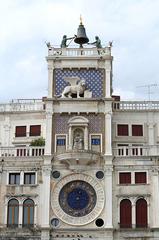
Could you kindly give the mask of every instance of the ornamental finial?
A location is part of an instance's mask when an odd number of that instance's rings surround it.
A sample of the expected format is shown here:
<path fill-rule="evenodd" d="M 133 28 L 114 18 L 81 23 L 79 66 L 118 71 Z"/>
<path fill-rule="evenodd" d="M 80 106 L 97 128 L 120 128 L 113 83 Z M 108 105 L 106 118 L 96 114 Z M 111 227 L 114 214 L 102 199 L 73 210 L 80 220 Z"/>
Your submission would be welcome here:
<path fill-rule="evenodd" d="M 82 20 L 82 15 L 80 13 L 80 25 L 83 25 Z"/>

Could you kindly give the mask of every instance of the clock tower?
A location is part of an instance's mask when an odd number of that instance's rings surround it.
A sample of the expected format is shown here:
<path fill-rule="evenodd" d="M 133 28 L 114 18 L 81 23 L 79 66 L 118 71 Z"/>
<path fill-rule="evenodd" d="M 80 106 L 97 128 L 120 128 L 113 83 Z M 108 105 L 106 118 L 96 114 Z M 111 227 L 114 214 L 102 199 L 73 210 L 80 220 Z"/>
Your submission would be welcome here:
<path fill-rule="evenodd" d="M 112 66 L 111 45 L 102 47 L 99 37 L 95 37 L 95 41 L 91 45 L 88 40 L 82 20 L 78 29 L 77 35 L 74 40 L 80 47 L 69 47 L 67 43 L 70 40 L 64 35 L 60 48 L 55 48 L 48 43 L 48 54 L 47 58 L 48 68 L 48 96 L 45 100 L 46 104 L 46 115 L 47 123 L 46 128 L 45 167 L 48 171 L 43 181 L 50 182 L 50 189 L 44 189 L 44 196 L 46 192 L 50 200 L 46 203 L 49 209 L 48 217 L 44 212 L 43 227 L 51 227 L 50 238 L 58 240 L 65 239 L 94 239 L 109 240 L 113 239 L 112 214 L 112 141 L 111 137 L 112 97 Z M 50 155 L 52 155 L 52 159 L 50 160 Z M 49 169 L 52 174 L 49 175 Z"/>

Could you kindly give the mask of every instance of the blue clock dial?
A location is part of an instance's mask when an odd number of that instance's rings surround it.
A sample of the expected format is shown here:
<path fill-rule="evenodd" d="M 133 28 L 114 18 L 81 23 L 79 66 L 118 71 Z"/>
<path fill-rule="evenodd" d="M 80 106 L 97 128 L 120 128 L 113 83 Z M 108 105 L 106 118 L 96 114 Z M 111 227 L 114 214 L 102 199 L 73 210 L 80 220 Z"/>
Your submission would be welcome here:
<path fill-rule="evenodd" d="M 72 209 L 79 210 L 84 208 L 88 205 L 89 201 L 89 196 L 87 192 L 81 188 L 76 188 L 72 190 L 68 195 L 67 200 L 68 204 Z"/>
<path fill-rule="evenodd" d="M 64 212 L 71 216 L 77 217 L 81 217 L 86 215 L 90 213 L 94 208 L 96 204 L 97 196 L 96 198 L 96 193 L 93 187 L 88 183 L 84 181 L 78 180 L 76 181 L 72 181 L 66 184 L 61 190 L 59 194 L 59 203 Z"/>

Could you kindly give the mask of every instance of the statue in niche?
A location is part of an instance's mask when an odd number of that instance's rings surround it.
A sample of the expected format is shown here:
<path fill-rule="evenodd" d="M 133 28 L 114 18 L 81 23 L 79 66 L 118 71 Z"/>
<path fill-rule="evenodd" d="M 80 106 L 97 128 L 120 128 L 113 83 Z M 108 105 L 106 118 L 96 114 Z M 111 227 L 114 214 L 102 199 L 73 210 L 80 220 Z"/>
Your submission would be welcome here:
<path fill-rule="evenodd" d="M 79 129 L 77 131 L 76 129 L 74 133 L 73 144 L 73 149 L 76 150 L 80 150 L 84 149 L 84 144 L 83 131 Z"/>
<path fill-rule="evenodd" d="M 75 98 L 86 97 L 90 98 L 92 95 L 88 93 L 92 93 L 88 90 L 86 90 L 86 83 L 85 79 L 81 79 L 78 77 L 66 77 L 63 79 L 71 85 L 65 87 L 61 95 L 61 98 Z"/>

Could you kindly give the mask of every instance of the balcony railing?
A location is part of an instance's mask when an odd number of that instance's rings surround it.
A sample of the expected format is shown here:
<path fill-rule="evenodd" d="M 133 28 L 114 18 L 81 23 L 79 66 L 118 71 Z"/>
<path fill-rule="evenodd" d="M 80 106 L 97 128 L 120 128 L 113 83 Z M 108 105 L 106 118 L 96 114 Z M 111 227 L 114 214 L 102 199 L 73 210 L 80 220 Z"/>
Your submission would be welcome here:
<path fill-rule="evenodd" d="M 159 101 L 115 101 L 117 102 L 113 102 L 113 110 L 116 111 L 146 111 L 150 110 L 159 111 Z"/>
<path fill-rule="evenodd" d="M 104 55 L 109 55 L 110 57 L 111 53 L 111 48 L 109 47 L 102 48 L 100 49 L 95 48 L 97 47 L 91 48 L 55 48 L 50 46 L 48 49 L 48 55 L 51 56 L 59 56 L 72 57 L 89 56 L 87 57 L 91 56 Z"/>
<path fill-rule="evenodd" d="M 124 146 L 113 148 L 113 155 L 117 157 L 131 157 L 150 156 L 159 156 L 159 145 L 155 145 L 151 146 L 134 146 L 128 147 L 130 146 Z M 12 146 L 14 147 L 0 147 L 0 157 L 36 157 L 43 156 L 45 147 L 44 146 L 38 147 L 26 146 L 28 147 L 16 147 Z M 57 155 L 59 160 L 68 158 L 73 159 L 75 154 L 76 158 L 74 159 L 77 159 L 77 152 L 71 151 L 66 151 L 65 153 L 59 154 L 55 154 Z M 90 151 L 91 152 L 87 151 L 83 151 L 83 153 L 88 154 L 90 154 L 91 158 L 93 153 L 94 158 L 98 157 L 99 153 L 97 153 Z M 82 151 L 81 150 L 78 154 L 78 159 L 82 158 Z"/>
<path fill-rule="evenodd" d="M 19 112 L 25 111 L 23 112 L 30 111 L 43 111 L 45 107 L 44 102 L 43 104 L 42 100 L 38 99 L 16 99 L 18 100 L 13 100 L 9 103 L 0 104 L 0 112 L 17 112 L 21 111 Z"/>
<path fill-rule="evenodd" d="M 149 156 L 159 156 L 159 145 L 154 145 L 150 146 L 123 146 L 115 148 L 113 148 L 113 155 L 119 157 L 132 157 Z"/>
<path fill-rule="evenodd" d="M 44 147 L 33 147 L 29 146 L 27 147 L 0 147 L 0 157 L 38 157 L 44 155 Z"/>

